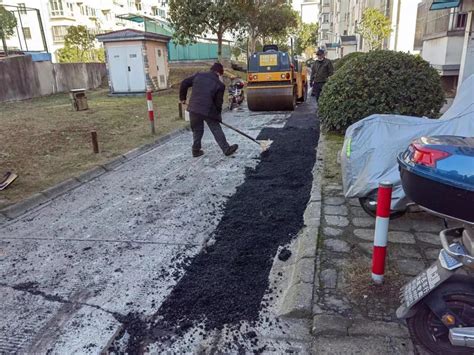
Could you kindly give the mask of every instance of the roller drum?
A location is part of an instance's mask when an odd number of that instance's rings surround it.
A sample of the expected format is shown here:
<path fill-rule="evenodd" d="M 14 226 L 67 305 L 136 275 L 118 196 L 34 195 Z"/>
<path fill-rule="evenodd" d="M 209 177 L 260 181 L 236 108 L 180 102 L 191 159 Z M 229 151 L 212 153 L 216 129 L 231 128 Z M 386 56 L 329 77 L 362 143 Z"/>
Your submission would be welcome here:
<path fill-rule="evenodd" d="M 294 94 L 294 90 L 293 86 L 275 87 L 271 87 L 267 88 L 263 87 L 253 88 L 251 86 L 247 88 L 247 100 L 248 106 L 251 111 L 284 111 L 289 110 L 291 111 L 295 109 L 296 101 Z"/>

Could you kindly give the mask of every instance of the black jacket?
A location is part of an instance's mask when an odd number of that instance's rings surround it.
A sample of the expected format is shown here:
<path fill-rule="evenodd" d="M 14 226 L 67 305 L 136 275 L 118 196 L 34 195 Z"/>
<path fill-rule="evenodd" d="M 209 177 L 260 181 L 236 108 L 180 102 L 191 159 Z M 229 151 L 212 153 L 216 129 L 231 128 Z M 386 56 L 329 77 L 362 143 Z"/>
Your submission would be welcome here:
<path fill-rule="evenodd" d="M 225 85 L 220 81 L 217 73 L 211 72 L 198 73 L 183 80 L 180 87 L 180 100 L 185 101 L 187 96 L 187 92 L 190 87 L 193 87 L 191 98 L 190 98 L 187 110 L 192 113 L 198 114 L 215 119 L 221 120 L 221 114 L 225 89 Z"/>
<path fill-rule="evenodd" d="M 324 59 L 323 61 L 316 60 L 313 64 L 312 67 L 311 78 L 311 82 L 315 82 L 318 83 L 322 82 L 326 82 L 331 75 L 332 75 L 334 71 L 332 63 L 329 59 L 325 58 Z"/>

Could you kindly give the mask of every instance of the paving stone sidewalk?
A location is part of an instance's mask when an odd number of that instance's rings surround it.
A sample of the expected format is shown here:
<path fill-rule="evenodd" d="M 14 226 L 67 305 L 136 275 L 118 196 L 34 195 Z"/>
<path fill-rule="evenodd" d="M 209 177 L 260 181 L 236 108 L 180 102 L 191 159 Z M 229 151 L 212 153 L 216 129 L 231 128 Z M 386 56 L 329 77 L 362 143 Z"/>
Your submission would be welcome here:
<path fill-rule="evenodd" d="M 404 283 L 433 262 L 437 257 L 440 245 L 437 233 L 443 228 L 443 221 L 420 211 L 408 214 L 390 222 L 388 257 L 384 286 L 376 286 L 371 283 L 371 257 L 375 220 L 364 212 L 357 200 L 346 200 L 342 193 L 342 186 L 333 181 L 323 184 L 321 219 L 316 267 L 316 272 L 313 302 L 313 320 L 312 333 L 314 337 L 313 354 L 346 354 L 350 353 L 373 354 L 405 354 L 417 351 L 410 339 L 405 323 L 396 319 L 395 312 L 399 304 L 399 290 Z"/>

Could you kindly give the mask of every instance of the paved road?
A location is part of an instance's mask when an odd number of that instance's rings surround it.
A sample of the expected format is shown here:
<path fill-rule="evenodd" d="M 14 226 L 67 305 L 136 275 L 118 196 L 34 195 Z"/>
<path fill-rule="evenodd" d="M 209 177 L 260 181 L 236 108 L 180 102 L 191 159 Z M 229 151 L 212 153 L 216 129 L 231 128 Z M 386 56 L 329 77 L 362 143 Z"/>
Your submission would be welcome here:
<path fill-rule="evenodd" d="M 204 139 L 205 156 L 190 158 L 191 133 L 187 132 L 151 151 L 25 215 L 0 227 L 0 315 L 0 353 L 20 352 L 51 353 L 96 353 L 110 348 L 124 350 L 132 334 L 124 329 L 124 322 L 130 322 L 126 315 L 134 314 L 139 319 L 146 319 L 155 313 L 185 272 L 186 265 L 212 241 L 212 235 L 223 214 L 223 204 L 244 181 L 246 170 L 256 166 L 260 158 L 259 146 L 234 133 L 227 132 L 230 143 L 239 143 L 238 155 L 229 158 L 222 155 L 207 132 Z M 260 315 L 267 321 L 253 327 L 243 322 L 239 332 L 231 334 L 243 349 L 261 348 L 278 351 L 306 349 L 309 325 L 304 321 L 275 320 L 276 302 L 269 302 L 269 307 Z M 224 121 L 233 124 L 256 137 L 264 127 L 282 128 L 289 115 L 284 113 L 251 113 L 245 110 L 225 114 Z M 214 334 L 189 332 L 165 346 L 180 351 L 197 351 L 219 346 L 227 341 L 224 330 Z M 277 261 L 270 277 L 276 289 L 285 287 L 285 278 L 275 276 L 286 267 Z M 164 344 L 151 341 L 148 350 L 163 351 Z M 253 332 L 255 328 L 261 340 L 258 345 Z"/>

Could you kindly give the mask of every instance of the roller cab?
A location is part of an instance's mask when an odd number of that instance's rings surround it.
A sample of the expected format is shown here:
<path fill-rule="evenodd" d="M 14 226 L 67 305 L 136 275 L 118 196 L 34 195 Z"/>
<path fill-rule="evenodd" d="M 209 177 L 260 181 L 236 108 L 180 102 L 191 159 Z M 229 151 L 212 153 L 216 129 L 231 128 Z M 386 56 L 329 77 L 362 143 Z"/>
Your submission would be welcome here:
<path fill-rule="evenodd" d="M 247 100 L 249 109 L 253 111 L 277 111 L 294 110 L 296 106 L 297 101 L 305 101 L 307 94 L 307 78 L 303 63 L 299 62 L 291 57 L 285 52 L 279 51 L 275 45 L 264 46 L 264 51 L 255 53 L 250 56 L 248 64 L 248 73 Z"/>

